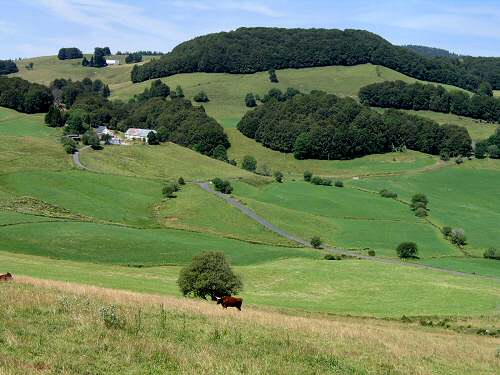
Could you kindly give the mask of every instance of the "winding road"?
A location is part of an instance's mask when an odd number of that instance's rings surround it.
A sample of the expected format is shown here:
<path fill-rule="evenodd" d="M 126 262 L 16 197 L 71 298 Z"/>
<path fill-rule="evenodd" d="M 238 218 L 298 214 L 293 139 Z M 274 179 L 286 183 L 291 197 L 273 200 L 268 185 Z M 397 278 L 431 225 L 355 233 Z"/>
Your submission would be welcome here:
<path fill-rule="evenodd" d="M 259 215 L 253 210 L 231 196 L 214 190 L 211 183 L 207 182 L 192 182 L 207 192 L 213 194 L 223 200 L 228 204 L 234 207 L 251 219 L 273 232 L 282 237 L 306 247 L 312 247 L 309 241 L 288 232 L 278 227 Z M 473 276 L 500 281 L 500 277 L 480 275 L 440 268 L 417 263 L 400 261 L 396 259 L 384 258 L 376 256 L 368 256 L 363 254 L 355 253 L 351 251 L 326 245 L 322 245 L 322 249 L 336 255 L 343 255 L 360 259 L 388 264 L 400 265 L 421 269 L 426 269 L 459 276 Z M 85 146 L 73 154 L 73 161 L 76 167 L 85 170 L 92 171 L 82 164 L 79 157 L 79 152 L 89 148 L 91 146 Z"/>
<path fill-rule="evenodd" d="M 271 223 L 246 206 L 236 199 L 226 194 L 214 190 L 211 183 L 205 182 L 195 183 L 206 191 L 217 196 L 225 201 L 225 202 L 241 211 L 242 213 L 271 231 L 287 239 L 295 242 L 307 247 L 312 247 L 309 241 L 289 233 Z M 406 262 L 395 259 L 385 258 L 374 256 L 368 256 L 343 249 L 326 245 L 322 245 L 322 249 L 336 255 L 343 255 L 360 259 L 378 262 L 388 264 L 401 265 L 421 269 L 426 269 L 459 276 L 472 276 L 490 279 L 500 281 L 500 277 L 480 275 L 435 267 L 413 262 Z"/>

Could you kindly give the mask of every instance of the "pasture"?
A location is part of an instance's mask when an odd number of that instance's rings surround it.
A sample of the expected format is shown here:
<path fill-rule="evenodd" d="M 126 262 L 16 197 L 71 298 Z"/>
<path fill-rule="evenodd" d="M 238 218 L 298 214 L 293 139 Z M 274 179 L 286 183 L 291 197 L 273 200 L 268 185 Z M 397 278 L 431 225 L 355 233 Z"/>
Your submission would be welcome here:
<path fill-rule="evenodd" d="M 170 372 L 215 374 L 236 372 L 301 374 L 308 373 L 364 374 L 387 372 L 394 374 L 417 373 L 447 374 L 452 373 L 492 373 L 499 363 L 494 355 L 496 340 L 490 338 L 446 331 L 440 328 L 430 329 L 396 322 L 352 319 L 304 318 L 250 309 L 238 314 L 226 311 L 208 303 L 137 294 L 27 279 L 23 279 L 16 283 L 11 283 L 0 291 L 0 296 L 9 309 L 0 315 L 1 335 L 5 342 L 0 348 L 0 371 L 7 369 L 8 373 L 23 374 L 27 371 L 52 371 L 82 374 L 98 371 L 111 374 L 162 373 Z M 103 308 L 109 309 L 111 304 L 117 305 L 116 314 L 119 324 L 108 328 L 103 317 Z M 394 345 L 380 345 L 380 341 L 390 342 Z M 462 357 L 467 353 L 467 361 Z M 351 353 L 364 353 L 358 356 Z"/>
<path fill-rule="evenodd" d="M 310 312 L 360 316 L 388 317 L 399 318 L 403 315 L 410 316 L 494 316 L 497 302 L 500 297 L 499 281 L 479 278 L 472 276 L 459 276 L 431 270 L 419 269 L 374 262 L 354 260 L 330 261 L 312 257 L 273 258 L 272 253 L 266 257 L 256 253 L 255 260 L 245 263 L 234 257 L 235 271 L 243 276 L 244 288 L 241 295 L 245 300 L 245 306 L 272 308 L 298 314 Z M 66 281 L 117 289 L 124 289 L 136 292 L 180 296 L 176 283 L 180 269 L 177 265 L 154 266 L 141 268 L 55 259 L 9 252 L 0 252 L 0 272 L 5 272 L 44 279 Z"/>
<path fill-rule="evenodd" d="M 306 240 L 318 235 L 329 245 L 360 251 L 367 248 L 374 249 L 378 255 L 392 257 L 396 256 L 395 250 L 398 244 L 405 241 L 417 241 L 420 248 L 420 256 L 424 258 L 462 255 L 459 251 L 445 240 L 437 229 L 422 219 L 416 218 L 407 206 L 392 199 L 383 198 L 376 194 L 353 189 L 349 181 L 344 188 L 317 186 L 304 182 L 292 182 L 255 187 L 242 183 L 235 184 L 234 194 L 260 215 L 291 233 L 295 233 Z"/>
<path fill-rule="evenodd" d="M 500 176 L 498 172 L 499 160 L 477 160 L 473 162 L 466 161 L 463 166 L 453 166 L 421 174 L 394 177 L 382 177 L 356 181 L 352 181 L 353 185 L 376 191 L 384 188 L 397 192 L 402 199 L 409 201 L 413 193 L 420 192 L 425 193 L 429 199 L 430 220 L 437 225 L 464 229 L 468 240 L 465 250 L 473 255 L 480 257 L 488 247 L 498 247 L 500 236 L 498 225 L 500 221 L 500 191 L 497 187 L 500 182 Z M 485 169 L 490 165 L 494 165 L 498 169 Z"/>

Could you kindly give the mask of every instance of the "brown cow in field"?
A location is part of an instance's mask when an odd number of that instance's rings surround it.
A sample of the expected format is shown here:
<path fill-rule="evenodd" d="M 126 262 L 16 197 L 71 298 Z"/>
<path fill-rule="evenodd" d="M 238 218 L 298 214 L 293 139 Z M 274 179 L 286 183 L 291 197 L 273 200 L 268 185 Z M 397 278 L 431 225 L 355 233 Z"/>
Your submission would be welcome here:
<path fill-rule="evenodd" d="M 223 297 L 216 297 L 217 301 L 217 304 L 221 304 L 224 309 L 228 307 L 236 307 L 240 312 L 243 300 L 242 298 L 235 297 L 229 296 L 225 296 Z"/>
<path fill-rule="evenodd" d="M 13 278 L 13 276 L 9 273 L 1 275 L 0 276 L 0 281 L 11 281 Z"/>

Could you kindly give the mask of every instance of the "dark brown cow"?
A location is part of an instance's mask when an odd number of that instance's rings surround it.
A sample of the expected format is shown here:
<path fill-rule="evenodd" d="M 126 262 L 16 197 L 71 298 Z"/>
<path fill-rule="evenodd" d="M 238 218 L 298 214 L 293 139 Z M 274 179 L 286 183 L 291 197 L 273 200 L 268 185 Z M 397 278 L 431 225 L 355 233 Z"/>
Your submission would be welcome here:
<path fill-rule="evenodd" d="M 0 281 L 11 281 L 13 278 L 13 276 L 9 273 L 1 275 L 0 276 Z"/>
<path fill-rule="evenodd" d="M 217 301 L 217 304 L 221 304 L 223 308 L 231 307 L 235 307 L 239 310 L 241 311 L 241 307 L 244 299 L 230 296 L 225 296 L 223 297 L 216 297 Z"/>

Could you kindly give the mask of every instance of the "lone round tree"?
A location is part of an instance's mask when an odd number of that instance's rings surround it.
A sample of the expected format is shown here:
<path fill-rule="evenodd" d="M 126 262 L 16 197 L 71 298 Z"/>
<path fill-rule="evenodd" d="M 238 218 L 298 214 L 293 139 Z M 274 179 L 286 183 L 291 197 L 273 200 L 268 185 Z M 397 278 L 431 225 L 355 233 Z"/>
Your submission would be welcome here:
<path fill-rule="evenodd" d="M 398 246 L 396 250 L 399 258 L 404 259 L 413 258 L 417 258 L 418 249 L 417 245 L 413 242 L 403 242 Z"/>
<path fill-rule="evenodd" d="M 232 270 L 229 263 L 222 252 L 205 252 L 195 256 L 190 264 L 182 269 L 178 281 L 178 285 L 183 295 L 187 296 L 189 295 L 205 299 L 209 295 L 214 301 L 216 297 L 228 296 L 238 293 L 242 288 L 242 281 Z"/>

